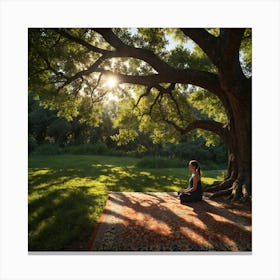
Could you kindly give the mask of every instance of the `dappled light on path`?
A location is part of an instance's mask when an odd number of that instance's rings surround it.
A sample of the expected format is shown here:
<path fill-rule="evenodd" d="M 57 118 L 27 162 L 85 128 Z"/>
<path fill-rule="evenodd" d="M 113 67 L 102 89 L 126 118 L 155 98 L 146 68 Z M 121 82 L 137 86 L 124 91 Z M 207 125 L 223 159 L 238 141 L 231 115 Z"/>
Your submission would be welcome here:
<path fill-rule="evenodd" d="M 99 224 L 95 230 L 89 243 L 89 249 L 95 251 L 251 251 L 251 219 L 238 216 L 227 210 L 224 204 L 206 198 L 203 202 L 192 203 L 185 205 L 181 205 L 175 193 L 158 193 L 112 192 L 109 195 L 106 207 L 104 212 L 100 219 Z"/>

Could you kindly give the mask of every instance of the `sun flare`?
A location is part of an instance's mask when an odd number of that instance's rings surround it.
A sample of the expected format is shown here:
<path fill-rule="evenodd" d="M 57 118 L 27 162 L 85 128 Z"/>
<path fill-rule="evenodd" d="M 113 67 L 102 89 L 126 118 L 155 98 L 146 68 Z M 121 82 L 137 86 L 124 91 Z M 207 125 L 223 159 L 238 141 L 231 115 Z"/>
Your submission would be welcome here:
<path fill-rule="evenodd" d="M 105 85 L 111 89 L 117 86 L 118 82 L 118 81 L 115 77 L 111 76 L 107 78 L 105 83 L 107 84 Z"/>

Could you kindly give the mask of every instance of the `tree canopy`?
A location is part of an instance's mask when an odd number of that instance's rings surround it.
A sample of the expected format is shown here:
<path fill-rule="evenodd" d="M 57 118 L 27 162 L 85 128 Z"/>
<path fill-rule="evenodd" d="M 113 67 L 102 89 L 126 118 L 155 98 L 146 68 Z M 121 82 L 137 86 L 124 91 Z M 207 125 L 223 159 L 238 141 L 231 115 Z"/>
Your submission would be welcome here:
<path fill-rule="evenodd" d="M 150 134 L 154 142 L 165 141 L 173 142 L 179 140 L 180 136 L 195 126 L 202 128 L 207 119 L 211 121 L 211 125 L 223 124 L 227 122 L 225 110 L 217 94 L 215 80 L 216 67 L 198 45 L 194 43 L 192 49 L 188 48 L 187 43 L 191 40 L 187 30 L 166 28 L 108 29 L 81 28 L 75 29 L 42 29 L 29 29 L 29 92 L 39 99 L 42 106 L 58 110 L 58 115 L 64 116 L 70 120 L 77 115 L 81 116 L 80 120 L 95 126 L 100 124 L 102 113 L 106 108 L 109 101 L 118 100 L 118 112 L 115 117 L 115 126 L 120 128 L 118 134 L 113 138 L 122 143 L 132 140 L 138 135 L 137 128 Z M 240 53 L 244 72 L 249 73 L 251 63 L 249 41 L 246 36 L 250 37 L 250 30 L 246 30 Z M 219 29 L 198 30 L 194 32 L 202 32 L 210 36 L 219 36 Z M 173 48 L 169 48 L 172 41 Z M 208 136 L 208 141 L 213 138 Z M 211 84 L 207 83 L 211 79 Z"/>

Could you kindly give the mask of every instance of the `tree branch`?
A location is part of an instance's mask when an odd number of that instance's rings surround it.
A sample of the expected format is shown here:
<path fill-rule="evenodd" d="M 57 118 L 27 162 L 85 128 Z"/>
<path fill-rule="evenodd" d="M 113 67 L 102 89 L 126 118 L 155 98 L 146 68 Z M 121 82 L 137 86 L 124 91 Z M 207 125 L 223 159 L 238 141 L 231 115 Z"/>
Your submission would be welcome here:
<path fill-rule="evenodd" d="M 101 49 L 92 45 L 86 41 L 80 38 L 76 37 L 65 31 L 61 29 L 57 30 L 57 33 L 71 41 L 75 42 L 83 46 L 89 50 L 95 52 L 99 53 L 104 54 L 110 51 L 105 50 L 103 49 Z"/>
<path fill-rule="evenodd" d="M 127 45 L 120 40 L 113 32 L 111 29 L 107 28 L 95 28 L 97 29 L 92 29 L 102 35 L 105 40 L 112 46 L 116 49 L 115 53 L 117 58 L 118 57 L 133 57 L 144 61 L 151 65 L 157 72 L 163 72 L 170 73 L 174 68 L 162 60 L 150 50 L 138 48 Z"/>
<path fill-rule="evenodd" d="M 222 72 L 227 71 L 232 68 L 240 64 L 239 61 L 239 52 L 240 46 L 245 30 L 244 28 L 228 28 L 220 29 L 220 36 L 216 37 L 212 35 L 204 29 L 192 28 L 182 28 L 183 33 L 197 43 L 199 46 L 206 54 L 217 68 Z"/>
<path fill-rule="evenodd" d="M 224 124 L 223 124 L 219 122 L 208 120 L 195 120 L 187 126 L 184 130 L 185 133 L 187 133 L 195 129 L 201 129 L 205 130 L 210 131 L 218 135 L 223 139 L 225 139 L 225 133 Z"/>
<path fill-rule="evenodd" d="M 102 77 L 102 74 L 100 74 L 97 81 L 96 85 L 92 88 L 90 84 L 86 79 L 85 82 L 89 89 L 91 94 L 91 99 L 94 104 L 94 97 L 93 99 L 94 92 L 99 85 L 100 81 Z"/>
<path fill-rule="evenodd" d="M 182 113 L 180 109 L 179 105 L 177 101 L 173 95 L 172 91 L 171 93 L 170 91 L 170 96 L 176 107 L 177 112 L 182 122 L 183 120 L 183 118 Z"/>
<path fill-rule="evenodd" d="M 219 67 L 220 76 L 223 81 L 223 85 L 222 86 L 226 91 L 230 92 L 235 95 L 241 97 L 244 95 L 243 92 L 250 83 L 247 78 L 244 74 L 242 70 L 239 58 L 240 48 L 241 43 L 245 29 L 243 28 L 224 28 L 226 29 L 221 29 L 220 34 L 220 43 L 221 63 Z"/>
<path fill-rule="evenodd" d="M 111 71 L 97 68 L 95 72 L 100 72 L 104 74 L 112 75 L 118 79 L 119 83 L 128 83 L 142 85 L 152 87 L 154 87 L 161 83 L 170 83 L 174 84 L 177 83 L 186 84 L 190 84 L 204 88 L 211 92 L 220 98 L 224 97 L 223 96 L 223 92 L 220 86 L 219 79 L 217 75 L 212 73 L 196 70 L 195 69 L 177 70 L 174 69 L 172 75 L 169 75 L 165 73 L 138 76 L 134 75 L 128 75 L 116 73 Z"/>
<path fill-rule="evenodd" d="M 65 87 L 68 83 L 69 84 L 75 80 L 84 76 L 89 75 L 94 72 L 96 72 L 96 71 L 98 67 L 103 61 L 107 59 L 106 55 L 103 55 L 94 62 L 88 69 L 84 70 L 81 71 L 72 76 L 67 78 L 67 80 L 64 85 Z"/>
<path fill-rule="evenodd" d="M 148 86 L 143 94 L 141 94 L 136 103 L 134 106 L 134 108 L 136 108 L 143 97 L 148 96 L 152 87 Z"/>
<path fill-rule="evenodd" d="M 204 29 L 200 28 L 181 28 L 182 32 L 187 36 L 191 38 L 194 42 L 196 42 L 199 46 L 207 55 L 216 67 L 219 65 L 219 55 L 218 51 L 219 39 L 216 37 L 212 35 Z"/>
<path fill-rule="evenodd" d="M 179 105 L 177 101 L 173 95 L 173 91 L 175 88 L 175 83 L 171 83 L 167 88 L 163 88 L 163 87 L 159 85 L 154 87 L 156 88 L 162 93 L 161 96 L 162 97 L 164 93 L 169 95 L 171 99 L 175 105 L 178 115 L 180 118 L 182 122 L 183 118 L 182 113 L 179 107 Z"/>
<path fill-rule="evenodd" d="M 225 140 L 225 134 L 226 132 L 223 124 L 215 121 L 207 120 L 196 120 L 192 122 L 185 128 L 182 127 L 177 124 L 173 121 L 166 119 L 163 114 L 162 116 L 164 121 L 169 124 L 171 125 L 178 131 L 182 134 L 186 134 L 193 130 L 197 129 L 201 129 L 209 131 L 214 133 L 221 137 L 221 138 Z"/>
<path fill-rule="evenodd" d="M 160 90 L 158 94 L 159 95 L 157 95 L 149 109 L 148 115 L 150 115 L 151 116 L 153 109 L 156 104 L 158 100 L 162 95 L 163 94 Z"/>
<path fill-rule="evenodd" d="M 50 61 L 40 53 L 39 53 L 47 65 L 47 69 L 43 69 L 42 72 L 48 70 L 54 73 L 56 76 L 64 78 L 66 81 L 67 77 L 64 76 L 62 72 L 58 71 L 52 67 Z"/>
<path fill-rule="evenodd" d="M 223 62 L 233 62 L 233 60 L 239 59 L 239 51 L 244 32 L 245 32 L 245 28 L 222 28 L 220 31 L 220 45 L 221 53 L 223 57 Z"/>

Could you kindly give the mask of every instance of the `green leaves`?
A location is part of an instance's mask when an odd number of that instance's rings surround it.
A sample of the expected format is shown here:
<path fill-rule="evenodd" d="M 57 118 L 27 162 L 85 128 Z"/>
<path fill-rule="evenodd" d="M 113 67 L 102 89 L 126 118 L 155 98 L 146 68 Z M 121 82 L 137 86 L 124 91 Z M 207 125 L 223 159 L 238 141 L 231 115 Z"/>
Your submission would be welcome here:
<path fill-rule="evenodd" d="M 120 143 L 126 143 L 143 134 L 148 135 L 155 143 L 164 142 L 175 142 L 179 140 L 185 128 L 197 118 L 205 119 L 209 118 L 222 123 L 226 122 L 226 111 L 217 97 L 207 91 L 190 86 L 187 82 L 202 84 L 207 89 L 207 83 L 217 83 L 219 72 L 207 56 L 197 44 L 193 43 L 191 50 L 186 44 L 191 41 L 179 28 L 124 28 L 102 29 L 84 28 L 58 29 L 38 28 L 29 30 L 29 93 L 40 100 L 40 105 L 57 111 L 58 116 L 62 116 L 69 120 L 79 116 L 79 121 L 96 126 L 100 126 L 102 122 L 102 112 L 106 110 L 113 99 L 117 104 L 114 115 L 114 126 L 120 131 L 113 138 Z M 240 59 L 245 73 L 250 76 L 251 62 L 251 29 L 246 29 L 241 46 Z M 106 78 L 109 72 L 119 79 L 118 84 L 113 88 L 106 87 Z M 220 35 L 219 28 L 210 28 L 206 30 L 218 39 Z M 127 84 L 123 81 L 141 82 L 133 77 L 142 78 L 146 87 L 136 84 Z M 181 71 L 187 78 L 184 84 L 182 76 L 177 79 L 178 70 L 189 69 L 193 71 Z M 203 83 L 206 72 L 216 73 L 207 77 L 207 82 Z M 216 89 L 219 85 L 209 87 Z M 213 75 L 217 79 L 212 81 Z"/>
<path fill-rule="evenodd" d="M 156 53 L 161 54 L 162 52 L 165 48 L 168 42 L 164 34 L 164 30 L 160 28 L 138 28 L 137 30 L 139 35 L 142 37 L 142 45 L 141 47 L 154 51 Z"/>
<path fill-rule="evenodd" d="M 136 139 L 139 134 L 136 130 L 124 128 L 120 128 L 118 134 L 112 136 L 111 138 L 115 141 L 117 141 L 118 145 L 126 145 Z"/>
<path fill-rule="evenodd" d="M 209 92 L 203 89 L 199 88 L 193 88 L 193 92 L 188 96 L 188 99 L 194 108 L 198 109 L 203 115 L 201 116 L 200 114 L 200 118 L 204 118 L 205 119 L 206 117 L 218 122 L 222 123 L 226 123 L 227 122 L 227 118 L 225 110 L 221 102 L 216 96 Z"/>
<path fill-rule="evenodd" d="M 170 55 L 168 56 L 167 61 L 170 65 L 178 69 L 184 69 L 190 67 L 191 55 L 190 51 L 181 46 L 180 46 L 170 51 Z"/>
<path fill-rule="evenodd" d="M 240 53 L 240 60 L 243 72 L 247 77 L 251 77 L 252 73 L 252 29 L 250 28 L 245 29 L 244 38 L 241 44 Z"/>
<path fill-rule="evenodd" d="M 103 109 L 101 105 L 99 104 L 92 103 L 92 101 L 90 97 L 84 96 L 81 100 L 78 112 L 80 116 L 80 122 L 89 124 L 92 126 L 96 127 L 100 125 L 101 120 L 101 116 Z"/>

